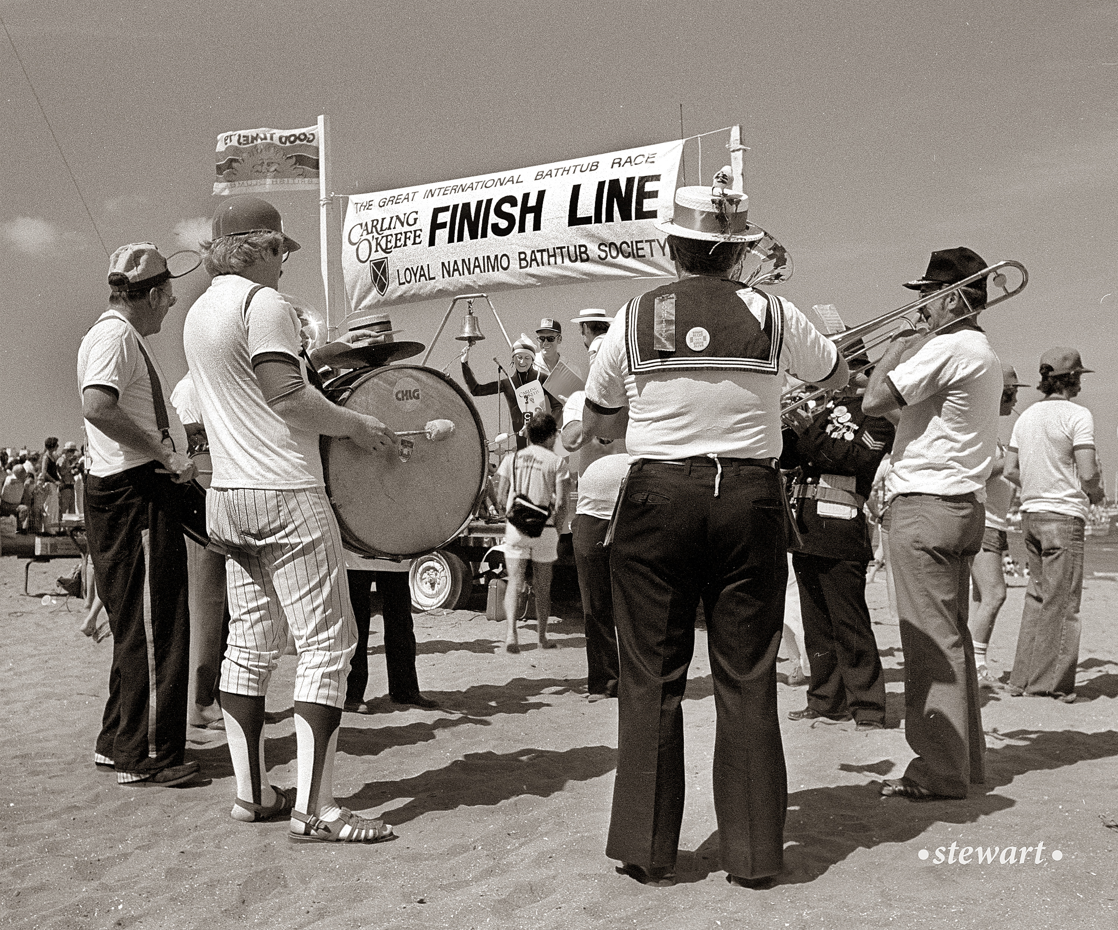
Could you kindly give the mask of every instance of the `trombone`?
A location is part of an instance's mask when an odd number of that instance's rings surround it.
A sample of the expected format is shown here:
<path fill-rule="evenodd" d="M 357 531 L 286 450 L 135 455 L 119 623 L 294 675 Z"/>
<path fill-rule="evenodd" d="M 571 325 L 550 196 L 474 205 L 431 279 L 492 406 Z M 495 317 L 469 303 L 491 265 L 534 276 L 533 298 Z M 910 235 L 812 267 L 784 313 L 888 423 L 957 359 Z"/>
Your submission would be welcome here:
<path fill-rule="evenodd" d="M 929 333 L 933 335 L 963 319 L 975 316 L 980 312 L 1019 294 L 1028 283 L 1028 273 L 1024 265 L 1017 261 L 1003 260 L 961 280 L 871 320 L 830 336 L 849 364 L 857 356 L 864 355 L 867 359 L 870 350 L 891 340 L 902 330 L 917 331 L 918 320 L 909 316 L 938 298 L 957 292 L 983 279 L 990 278 L 987 286 L 1000 289 L 1001 293 L 987 299 L 985 306 L 956 317 Z M 834 390 L 818 389 L 801 395 L 802 387 L 788 391 L 782 396 L 781 413 L 783 417 Z M 867 361 L 857 367 L 851 366 L 851 375 L 864 372 L 876 363 Z M 1020 282 L 1011 287 L 1005 272 L 1010 269 L 1020 275 Z"/>

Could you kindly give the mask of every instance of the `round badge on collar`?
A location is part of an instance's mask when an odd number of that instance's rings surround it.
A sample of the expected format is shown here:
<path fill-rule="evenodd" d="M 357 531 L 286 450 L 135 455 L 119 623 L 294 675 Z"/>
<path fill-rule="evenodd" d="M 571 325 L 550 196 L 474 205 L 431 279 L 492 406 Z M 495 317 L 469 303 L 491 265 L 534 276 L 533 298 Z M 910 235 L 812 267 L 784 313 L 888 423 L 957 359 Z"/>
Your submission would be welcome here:
<path fill-rule="evenodd" d="M 686 344 L 692 351 L 702 351 L 710 344 L 710 335 L 707 330 L 701 327 L 695 327 L 687 332 L 685 339 Z"/>

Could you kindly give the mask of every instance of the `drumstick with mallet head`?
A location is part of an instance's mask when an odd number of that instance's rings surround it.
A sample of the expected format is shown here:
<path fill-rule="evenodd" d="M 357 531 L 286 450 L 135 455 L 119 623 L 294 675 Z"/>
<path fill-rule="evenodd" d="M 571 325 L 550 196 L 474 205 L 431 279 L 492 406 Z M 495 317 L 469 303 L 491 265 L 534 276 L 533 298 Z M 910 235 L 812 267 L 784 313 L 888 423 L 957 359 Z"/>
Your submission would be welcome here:
<path fill-rule="evenodd" d="M 427 440 L 435 442 L 447 439 L 455 432 L 455 425 L 452 421 L 445 419 L 436 419 L 428 422 L 423 430 L 395 431 L 396 437 L 419 436 L 425 436 Z"/>

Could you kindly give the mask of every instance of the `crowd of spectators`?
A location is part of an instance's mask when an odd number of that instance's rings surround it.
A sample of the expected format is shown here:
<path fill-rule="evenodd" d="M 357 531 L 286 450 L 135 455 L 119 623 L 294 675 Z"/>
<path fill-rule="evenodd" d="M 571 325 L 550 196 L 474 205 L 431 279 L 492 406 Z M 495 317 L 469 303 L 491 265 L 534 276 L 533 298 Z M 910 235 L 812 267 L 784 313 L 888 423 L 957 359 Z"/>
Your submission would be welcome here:
<path fill-rule="evenodd" d="M 26 448 L 0 448 L 0 468 L 3 472 L 2 490 L 0 494 L 0 515 L 6 522 L 5 532 L 12 532 L 11 517 L 15 522 L 14 533 L 43 532 L 53 516 L 56 521 L 64 514 L 81 512 L 82 503 L 79 491 L 83 484 L 83 454 L 77 443 L 70 441 L 60 445 L 58 437 L 46 437 L 42 451 L 31 451 Z"/>

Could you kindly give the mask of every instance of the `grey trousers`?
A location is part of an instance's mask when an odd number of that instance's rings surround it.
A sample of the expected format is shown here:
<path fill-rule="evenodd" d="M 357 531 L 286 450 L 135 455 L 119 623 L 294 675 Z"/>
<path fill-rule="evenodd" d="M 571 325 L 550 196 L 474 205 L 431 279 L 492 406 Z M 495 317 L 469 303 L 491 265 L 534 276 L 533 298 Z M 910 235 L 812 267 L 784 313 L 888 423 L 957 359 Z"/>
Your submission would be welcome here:
<path fill-rule="evenodd" d="M 946 797 L 965 798 L 970 784 L 983 784 L 985 744 L 972 639 L 968 627 L 969 570 L 972 557 L 979 551 L 984 527 L 984 507 L 970 495 L 955 497 L 915 494 L 897 496 L 891 503 L 890 552 L 897 595 L 905 679 L 905 734 L 916 756 L 904 775 L 932 792 Z"/>

